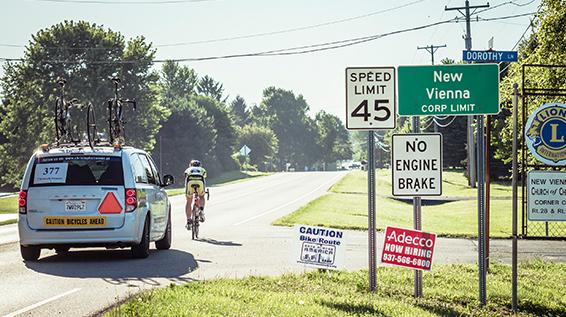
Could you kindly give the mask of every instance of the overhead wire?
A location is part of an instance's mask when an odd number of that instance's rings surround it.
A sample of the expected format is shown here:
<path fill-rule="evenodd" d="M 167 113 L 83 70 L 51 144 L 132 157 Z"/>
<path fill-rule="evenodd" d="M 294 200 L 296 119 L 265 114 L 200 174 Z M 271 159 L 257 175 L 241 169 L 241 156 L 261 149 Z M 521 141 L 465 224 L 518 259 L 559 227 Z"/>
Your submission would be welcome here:
<path fill-rule="evenodd" d="M 32 1 L 41 2 L 63 3 L 72 4 L 91 4 L 120 5 L 134 4 L 138 5 L 143 4 L 141 5 L 147 4 L 151 5 L 162 4 L 171 4 L 190 3 L 203 2 L 216 1 L 214 0 L 163 0 L 141 1 L 114 1 L 90 0 L 34 0 Z"/>
<path fill-rule="evenodd" d="M 451 125 L 455 120 L 457 116 L 453 116 L 452 120 L 449 123 L 445 124 L 440 124 L 434 117 L 433 119 L 434 123 L 438 126 L 442 128 L 445 128 Z"/>
<path fill-rule="evenodd" d="M 413 27 L 380 34 L 329 42 L 272 50 L 249 53 L 223 55 L 192 58 L 182 58 L 160 59 L 154 60 L 153 63 L 163 63 L 167 61 L 181 62 L 194 61 L 201 61 L 233 58 L 261 56 L 280 56 L 304 54 L 309 53 L 330 50 L 359 44 L 376 40 L 385 37 L 424 29 L 443 24 L 458 22 L 462 21 L 459 17 L 450 19 Z M 140 62 L 136 60 L 127 61 L 123 60 L 121 61 L 88 61 L 92 64 L 130 64 Z M 48 60 L 44 60 L 45 63 L 84 63 L 82 61 Z M 491 19 L 489 20 L 500 19 L 506 19 L 535 14 L 536 13 L 527 13 L 519 15 L 505 16 Z M 0 57 L 0 60 L 7 61 L 21 61 L 24 59 Z"/>
<path fill-rule="evenodd" d="M 228 41 L 261 37 L 307 30 L 351 21 L 389 12 L 411 6 L 418 3 L 426 1 L 427 0 L 417 0 L 405 4 L 385 9 L 375 11 L 364 14 L 316 24 L 297 27 L 274 31 L 266 32 L 244 35 L 205 40 L 194 41 L 154 45 L 154 47 L 172 47 L 221 42 Z M 74 50 L 85 49 L 91 49 L 95 50 L 100 49 L 104 50 L 110 48 L 104 48 L 96 47 L 92 48 L 84 47 L 56 47 L 54 48 Z M 26 47 L 22 45 L 4 44 L 0 44 L 0 46 L 13 47 Z M 66 1 L 64 0 L 38 0 L 41 1 Z"/>

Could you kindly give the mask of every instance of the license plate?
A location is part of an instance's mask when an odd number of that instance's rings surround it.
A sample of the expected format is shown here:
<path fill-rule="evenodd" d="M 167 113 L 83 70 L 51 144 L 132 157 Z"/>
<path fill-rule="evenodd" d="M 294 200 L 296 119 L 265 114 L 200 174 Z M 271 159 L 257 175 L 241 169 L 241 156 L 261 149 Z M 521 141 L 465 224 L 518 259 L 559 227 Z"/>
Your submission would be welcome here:
<path fill-rule="evenodd" d="M 95 226 L 99 227 L 102 226 L 106 226 L 106 217 L 101 217 L 94 216 L 90 217 L 44 217 L 43 220 L 44 226 L 70 227 L 90 227 Z"/>
<path fill-rule="evenodd" d="M 71 200 L 67 200 L 66 202 L 65 200 L 65 211 L 68 212 L 82 212 L 86 211 L 86 201 Z"/>

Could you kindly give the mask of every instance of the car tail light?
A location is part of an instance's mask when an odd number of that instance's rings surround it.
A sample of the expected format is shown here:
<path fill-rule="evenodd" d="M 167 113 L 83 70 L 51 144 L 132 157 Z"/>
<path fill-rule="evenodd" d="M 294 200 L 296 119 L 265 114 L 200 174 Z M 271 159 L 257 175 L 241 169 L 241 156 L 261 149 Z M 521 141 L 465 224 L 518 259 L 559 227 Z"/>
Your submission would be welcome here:
<path fill-rule="evenodd" d="M 27 191 L 25 190 L 23 190 L 19 192 L 19 198 L 18 202 L 19 208 L 19 213 L 24 214 L 28 213 L 27 212 Z"/>
<path fill-rule="evenodd" d="M 137 197 L 137 193 L 135 189 L 126 189 L 125 193 L 126 201 L 126 212 L 130 212 L 134 211 L 137 207 L 138 203 Z"/>

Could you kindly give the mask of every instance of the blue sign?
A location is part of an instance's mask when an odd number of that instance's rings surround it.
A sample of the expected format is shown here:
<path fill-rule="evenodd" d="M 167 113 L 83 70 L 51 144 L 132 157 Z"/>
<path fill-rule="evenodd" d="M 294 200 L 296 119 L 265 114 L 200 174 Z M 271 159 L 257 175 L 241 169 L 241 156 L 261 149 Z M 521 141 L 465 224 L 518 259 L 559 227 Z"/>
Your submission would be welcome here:
<path fill-rule="evenodd" d="M 472 62 L 514 62 L 518 60 L 518 51 L 495 51 L 491 50 L 485 51 L 481 51 L 463 50 L 463 61 Z"/>

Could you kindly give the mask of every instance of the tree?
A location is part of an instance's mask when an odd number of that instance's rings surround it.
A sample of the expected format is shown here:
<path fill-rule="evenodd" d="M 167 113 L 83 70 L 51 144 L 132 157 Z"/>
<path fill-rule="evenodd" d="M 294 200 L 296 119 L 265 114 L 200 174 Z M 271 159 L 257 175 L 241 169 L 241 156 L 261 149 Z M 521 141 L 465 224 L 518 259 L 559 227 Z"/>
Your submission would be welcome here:
<path fill-rule="evenodd" d="M 210 97 L 198 96 L 193 97 L 193 98 L 198 106 L 205 110 L 208 116 L 214 119 L 212 127 L 216 130 L 217 136 L 216 141 L 211 146 L 213 150 L 215 161 L 214 163 L 211 161 L 209 165 L 217 171 L 228 171 L 237 169 L 237 164 L 231 156 L 234 152 L 237 139 L 237 135 L 235 127 L 226 105 Z M 216 166 L 211 166 L 210 164 L 217 164 Z"/>
<path fill-rule="evenodd" d="M 512 110 L 513 83 L 521 85 L 523 83 L 522 72 L 522 64 L 563 65 L 566 58 L 566 52 L 564 48 L 566 44 L 566 28 L 563 27 L 566 20 L 566 8 L 561 0 L 543 0 L 538 13 L 533 21 L 533 33 L 519 44 L 519 61 L 510 65 L 506 76 L 502 81 L 500 89 L 502 112 L 510 114 Z M 535 87 L 549 89 L 566 87 L 566 68 L 529 68 L 525 78 L 525 86 L 530 87 Z M 508 115 L 494 123 L 498 134 L 494 139 L 495 155 L 506 163 L 512 162 L 512 117 Z M 538 107 L 544 103 L 555 101 L 564 102 L 564 98 L 544 96 L 530 96 L 529 101 L 529 107 L 526 112 L 528 116 Z M 519 111 L 519 123 L 522 121 L 522 111 Z M 523 135 L 522 128 L 519 124 L 519 135 Z M 535 163 L 534 158 L 529 156 L 530 163 Z"/>
<path fill-rule="evenodd" d="M 273 87 L 264 89 L 262 101 L 260 105 L 252 109 L 252 121 L 258 125 L 271 128 L 279 141 L 279 148 L 277 156 L 280 170 L 285 169 L 287 163 L 298 169 L 311 166 L 317 161 L 317 154 L 319 150 L 317 142 L 318 133 L 315 122 L 306 115 L 309 107 L 302 95 L 297 96 L 291 91 Z"/>
<path fill-rule="evenodd" d="M 171 61 L 166 61 L 162 66 L 159 84 L 161 88 L 161 99 L 167 104 L 180 97 L 187 97 L 196 94 L 196 89 L 198 82 L 198 78 L 196 72 L 192 69 L 186 66 L 179 65 L 177 62 Z"/>
<path fill-rule="evenodd" d="M 219 101 L 225 102 L 225 98 L 223 101 L 222 98 L 224 89 L 222 84 L 220 82 L 216 82 L 212 77 L 206 75 L 201 78 L 197 86 L 198 92 L 202 95 L 210 97 Z"/>
<path fill-rule="evenodd" d="M 106 101 L 113 96 L 113 86 L 109 78 L 116 73 L 123 81 L 121 95 L 128 98 L 135 98 L 138 102 L 138 111 L 133 115 L 128 108 L 125 114 L 128 122 L 126 133 L 128 143 L 150 151 L 153 147 L 160 120 L 165 116 L 166 112 L 156 102 L 156 92 L 152 89 L 158 77 L 151 67 L 155 52 L 142 36 L 126 41 L 121 34 L 91 23 L 66 21 L 37 32 L 32 38 L 24 53 L 24 61 L 20 63 L 8 63 L 4 65 L 5 74 L 1 80 L 4 96 L 0 111 L 0 138 L 5 140 L 0 146 L 0 183 L 7 183 L 15 186 L 19 181 L 26 163 L 30 155 L 39 144 L 54 141 L 54 125 L 53 112 L 54 102 L 58 92 L 55 81 L 57 77 L 61 76 L 67 79 L 66 91 L 69 98 L 77 98 L 84 104 L 92 103 L 95 107 L 100 130 L 106 130 L 105 120 L 107 116 Z M 74 121 L 84 125 L 82 115 Z"/>
<path fill-rule="evenodd" d="M 203 107 L 199 106 L 194 98 L 179 98 L 174 100 L 168 105 L 174 110 L 157 135 L 158 145 L 154 151 L 153 157 L 162 164 L 162 173 L 174 175 L 179 180 L 183 179 L 183 172 L 188 166 L 191 159 L 198 159 L 202 161 L 210 171 L 211 176 L 220 173 L 217 169 L 218 163 L 214 152 L 218 134 L 214 126 L 214 119 Z"/>
<path fill-rule="evenodd" d="M 319 152 L 320 158 L 319 158 L 325 165 L 332 164 L 339 160 L 351 159 L 353 154 L 348 132 L 338 117 L 327 113 L 321 110 L 315 117 L 315 121 L 318 128 L 319 135 L 318 140 L 319 147 L 321 151 Z"/>
<path fill-rule="evenodd" d="M 249 155 L 251 164 L 256 166 L 259 170 L 271 170 L 274 156 L 276 155 L 278 148 L 278 141 L 276 135 L 271 129 L 253 124 L 251 125 L 247 125 L 242 128 L 239 139 L 239 147 L 246 145 L 252 150 Z"/>
<path fill-rule="evenodd" d="M 237 95 L 230 105 L 230 110 L 234 118 L 235 124 L 238 126 L 242 127 L 250 122 L 250 115 L 245 101 L 241 96 Z"/>

